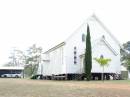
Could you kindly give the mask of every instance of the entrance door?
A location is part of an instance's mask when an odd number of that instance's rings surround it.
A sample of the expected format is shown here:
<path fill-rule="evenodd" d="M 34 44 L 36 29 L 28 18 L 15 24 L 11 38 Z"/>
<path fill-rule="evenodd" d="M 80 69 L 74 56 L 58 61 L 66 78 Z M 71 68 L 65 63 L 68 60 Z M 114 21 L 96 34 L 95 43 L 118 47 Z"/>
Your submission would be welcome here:
<path fill-rule="evenodd" d="M 80 58 L 80 73 L 84 73 L 84 55 L 81 55 Z"/>

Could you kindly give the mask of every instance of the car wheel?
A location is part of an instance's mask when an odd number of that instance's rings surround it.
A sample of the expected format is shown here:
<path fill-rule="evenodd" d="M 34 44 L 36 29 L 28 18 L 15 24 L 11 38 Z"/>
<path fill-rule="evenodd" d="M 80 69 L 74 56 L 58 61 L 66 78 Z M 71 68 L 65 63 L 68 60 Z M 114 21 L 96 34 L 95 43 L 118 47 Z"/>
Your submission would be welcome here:
<path fill-rule="evenodd" d="M 16 75 L 15 78 L 18 78 L 20 76 Z"/>
<path fill-rule="evenodd" d="M 5 79 L 7 76 L 8 75 L 4 75 Z"/>

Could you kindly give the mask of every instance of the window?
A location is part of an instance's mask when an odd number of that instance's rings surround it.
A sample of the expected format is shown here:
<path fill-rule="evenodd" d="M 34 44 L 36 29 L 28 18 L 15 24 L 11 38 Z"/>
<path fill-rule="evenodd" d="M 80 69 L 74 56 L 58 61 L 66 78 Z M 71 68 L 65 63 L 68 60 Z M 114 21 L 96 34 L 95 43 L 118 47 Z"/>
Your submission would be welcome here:
<path fill-rule="evenodd" d="M 74 55 L 74 59 L 77 59 L 76 55 L 75 57 Z"/>
<path fill-rule="evenodd" d="M 77 64 L 76 60 L 75 62 L 74 60 L 74 64 Z"/>
<path fill-rule="evenodd" d="M 102 38 L 105 39 L 105 37 L 106 36 L 102 35 Z"/>
<path fill-rule="evenodd" d="M 75 54 L 78 52 L 74 51 L 74 55 Z"/>
<path fill-rule="evenodd" d="M 85 34 L 82 34 L 82 42 L 86 41 L 85 40 Z"/>
<path fill-rule="evenodd" d="M 74 47 L 74 64 L 77 64 L 77 49 L 78 48 Z"/>

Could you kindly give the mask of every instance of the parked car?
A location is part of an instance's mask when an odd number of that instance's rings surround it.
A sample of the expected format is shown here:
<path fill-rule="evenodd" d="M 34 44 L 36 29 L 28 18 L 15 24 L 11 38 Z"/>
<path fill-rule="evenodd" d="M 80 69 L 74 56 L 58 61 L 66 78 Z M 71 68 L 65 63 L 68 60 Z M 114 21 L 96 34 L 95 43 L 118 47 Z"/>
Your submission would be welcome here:
<path fill-rule="evenodd" d="M 22 76 L 22 74 L 2 74 L 1 77 L 9 77 L 12 78 L 10 77 L 15 78 L 21 78 Z"/>

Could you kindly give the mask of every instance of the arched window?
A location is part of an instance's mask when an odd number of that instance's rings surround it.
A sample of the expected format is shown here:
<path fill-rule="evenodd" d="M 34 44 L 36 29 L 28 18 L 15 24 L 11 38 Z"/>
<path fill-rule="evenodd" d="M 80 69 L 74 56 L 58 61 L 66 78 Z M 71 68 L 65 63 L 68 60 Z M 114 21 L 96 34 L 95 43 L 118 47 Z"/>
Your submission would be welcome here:
<path fill-rule="evenodd" d="M 82 42 L 86 41 L 85 40 L 85 34 L 82 34 Z"/>

